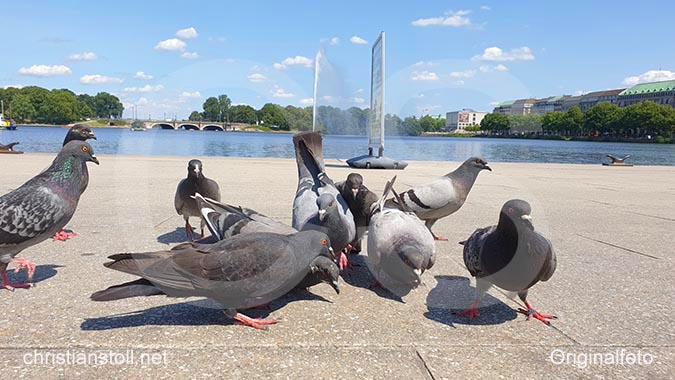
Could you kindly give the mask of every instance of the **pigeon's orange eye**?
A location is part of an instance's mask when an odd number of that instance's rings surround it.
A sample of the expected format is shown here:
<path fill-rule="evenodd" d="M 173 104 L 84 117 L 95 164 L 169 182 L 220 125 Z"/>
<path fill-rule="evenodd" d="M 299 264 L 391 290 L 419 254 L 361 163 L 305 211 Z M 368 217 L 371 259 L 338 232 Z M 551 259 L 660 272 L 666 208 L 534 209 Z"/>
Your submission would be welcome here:
<path fill-rule="evenodd" d="M 334 201 L 332 201 L 329 203 L 329 207 L 332 207 L 334 203 Z"/>
<path fill-rule="evenodd" d="M 327 239 L 322 239 L 321 242 L 322 245 L 327 245 L 328 242 Z"/>
<path fill-rule="evenodd" d="M 84 146 L 80 149 L 84 152 L 88 152 L 88 150 L 89 150 L 87 146 Z"/>
<path fill-rule="evenodd" d="M 511 215 L 514 211 L 513 208 L 509 208 L 508 211 Z"/>
<path fill-rule="evenodd" d="M 411 266 L 411 261 L 408 259 L 407 259 L 404 261 L 406 265 Z"/>
<path fill-rule="evenodd" d="M 480 162 L 481 164 L 480 159 L 476 159 L 475 163 L 476 162 L 478 164 L 480 164 Z"/>

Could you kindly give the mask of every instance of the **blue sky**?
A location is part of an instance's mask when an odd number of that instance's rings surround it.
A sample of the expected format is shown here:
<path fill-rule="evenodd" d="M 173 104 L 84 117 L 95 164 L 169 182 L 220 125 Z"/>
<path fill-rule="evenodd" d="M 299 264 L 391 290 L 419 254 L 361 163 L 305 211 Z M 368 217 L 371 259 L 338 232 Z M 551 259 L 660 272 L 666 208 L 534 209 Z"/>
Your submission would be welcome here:
<path fill-rule="evenodd" d="M 321 47 L 337 73 L 325 80 L 319 103 L 367 107 L 369 100 L 370 47 L 381 30 L 386 31 L 386 112 L 405 115 L 436 114 L 463 108 L 490 110 L 495 102 L 527 96 L 541 97 L 623 87 L 642 81 L 675 79 L 674 23 L 675 3 L 667 1 L 622 2 L 474 1 L 377 2 L 373 1 L 224 1 L 220 2 L 122 1 L 111 2 L 76 1 L 42 2 L 26 0 L 2 3 L 3 58 L 0 62 L 0 87 L 36 85 L 48 88 L 68 88 L 78 93 L 112 92 L 122 99 L 128 110 L 136 104 L 140 117 L 185 117 L 193 110 L 199 110 L 207 97 L 226 93 L 235 104 L 246 103 L 258 108 L 267 102 L 308 106 L 311 102 L 313 77 L 312 60 Z"/>

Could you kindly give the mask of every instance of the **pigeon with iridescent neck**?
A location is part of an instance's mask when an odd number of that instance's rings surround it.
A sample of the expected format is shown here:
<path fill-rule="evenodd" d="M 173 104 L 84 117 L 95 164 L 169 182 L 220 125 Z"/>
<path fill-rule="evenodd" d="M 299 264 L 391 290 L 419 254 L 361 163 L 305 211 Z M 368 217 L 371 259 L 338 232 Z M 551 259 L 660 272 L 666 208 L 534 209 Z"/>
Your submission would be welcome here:
<path fill-rule="evenodd" d="M 87 162 L 99 163 L 90 144 L 80 141 L 73 141 L 65 145 L 52 163 L 50 167 L 15 190 L 0 197 L 0 273 L 2 277 L 2 288 L 10 290 L 17 288 L 29 288 L 36 266 L 28 260 L 14 257 L 22 251 L 51 237 L 68 223 L 75 212 L 81 195 L 88 182 Z M 9 263 L 14 263 L 16 272 L 26 268 L 28 281 L 24 283 L 10 283 L 6 270 Z"/>

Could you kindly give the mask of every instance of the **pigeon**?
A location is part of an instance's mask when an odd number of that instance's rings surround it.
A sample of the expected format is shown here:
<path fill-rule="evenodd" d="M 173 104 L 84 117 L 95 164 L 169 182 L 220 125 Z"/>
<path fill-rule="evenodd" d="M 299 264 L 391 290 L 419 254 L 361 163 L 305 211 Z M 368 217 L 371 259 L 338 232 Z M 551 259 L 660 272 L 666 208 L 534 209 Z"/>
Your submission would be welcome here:
<path fill-rule="evenodd" d="M 296 229 L 281 222 L 268 217 L 251 209 L 233 206 L 202 197 L 198 192 L 195 197 L 203 219 L 211 232 L 212 236 L 206 239 L 199 240 L 199 243 L 213 244 L 218 241 L 230 238 L 237 235 L 259 232 L 271 232 L 286 235 L 291 235 L 298 232 Z M 309 273 L 306 277 L 296 288 L 306 289 L 322 282 L 322 277 L 316 273 Z"/>
<path fill-rule="evenodd" d="M 430 231 L 432 227 L 437 220 L 452 214 L 462 207 L 480 171 L 485 170 L 492 170 L 482 158 L 472 156 L 455 170 L 429 184 L 411 189 L 401 194 L 401 202 L 414 211 L 419 218 L 423 220 Z M 435 240 L 447 241 L 446 238 L 439 237 L 432 233 Z M 399 203 L 393 198 L 389 203 Z"/>
<path fill-rule="evenodd" d="M 370 213 L 372 206 L 378 200 L 378 196 L 367 188 L 363 183 L 363 177 L 357 173 L 350 173 L 345 181 L 335 184 L 341 195 L 346 201 L 350 210 L 353 215 L 356 228 L 356 236 L 352 244 L 352 249 L 350 253 L 359 253 L 361 250 L 361 240 L 366 232 L 368 225 Z"/>
<path fill-rule="evenodd" d="M 64 146 L 71 141 L 85 141 L 88 139 L 96 139 L 96 137 L 90 128 L 83 124 L 75 124 L 68 132 L 64 140 L 63 145 Z M 53 237 L 54 240 L 65 241 L 77 235 L 74 231 L 66 231 L 62 229 L 55 233 Z M 80 194 L 85 191 L 89 181 L 83 181 L 83 186 L 80 190 Z"/>
<path fill-rule="evenodd" d="M 88 181 L 87 161 L 100 164 L 88 142 L 74 141 L 65 145 L 48 168 L 15 190 L 0 197 L 0 273 L 2 277 L 2 288 L 9 290 L 31 287 L 30 283 L 10 283 L 5 269 L 10 262 L 16 264 L 15 272 L 26 268 L 28 282 L 31 282 L 36 266 L 28 260 L 14 257 L 22 251 L 51 237 L 68 223 L 76 210 L 82 191 Z"/>
<path fill-rule="evenodd" d="M 421 276 L 424 272 L 432 267 L 435 261 L 435 243 L 432 234 L 420 219 L 412 212 L 401 210 L 398 206 L 385 206 L 385 199 L 393 188 L 396 177 L 386 184 L 383 196 L 374 204 L 368 228 L 367 250 L 369 267 L 377 282 L 397 295 L 402 296 L 407 294 L 422 283 Z"/>
<path fill-rule="evenodd" d="M 189 217 L 200 217 L 201 213 L 194 198 L 195 193 L 199 193 L 204 196 L 215 200 L 220 201 L 220 191 L 218 183 L 204 176 L 202 170 L 202 161 L 195 159 L 189 161 L 187 178 L 181 180 L 177 187 L 174 200 L 176 212 L 184 217 L 186 234 L 190 241 L 194 241 L 194 233 L 189 222 Z M 204 221 L 201 221 L 201 235 L 204 236 Z"/>
<path fill-rule="evenodd" d="M 303 231 L 289 236 L 266 232 L 243 234 L 209 245 L 181 244 L 168 251 L 140 253 L 124 253 L 110 256 L 111 262 L 105 263 L 106 267 L 141 277 L 137 280 L 114 286 L 90 295 L 93 301 L 110 301 L 140 296 L 165 295 L 172 297 L 208 297 L 220 303 L 225 309 L 225 314 L 239 323 L 261 329 L 277 320 L 251 318 L 236 311 L 266 304 L 287 293 L 309 273 L 316 273 L 339 294 L 338 271 L 333 260 L 333 252 L 327 235 L 319 231 Z"/>
<path fill-rule="evenodd" d="M 88 139 L 97 139 L 93 132 L 90 128 L 83 124 L 75 124 L 68 132 L 65 137 L 63 144 L 64 147 L 68 142 L 76 140 L 81 141 L 85 141 Z"/>
<path fill-rule="evenodd" d="M 343 269 L 347 264 L 347 258 L 343 251 L 355 239 L 356 231 L 353 216 L 346 202 L 339 192 L 334 183 L 326 174 L 322 154 L 322 136 L 316 132 L 297 133 L 293 138 L 299 177 L 297 189 L 293 204 L 292 226 L 299 231 L 311 229 L 322 229 L 330 238 L 334 249 L 340 253 L 340 268 Z"/>
<path fill-rule="evenodd" d="M 477 229 L 466 241 L 459 243 L 464 245 L 464 262 L 471 275 L 476 278 L 477 298 L 471 308 L 458 314 L 472 319 L 479 316 L 478 306 L 483 296 L 492 285 L 511 292 L 516 292 L 527 308 L 517 310 L 526 315 L 528 320 L 533 317 L 547 324 L 557 317 L 540 313 L 534 309 L 526 299 L 529 289 L 538 282 L 550 280 L 556 268 L 556 256 L 550 241 L 534 230 L 531 214 L 531 207 L 527 201 L 515 199 L 505 203 L 501 209 L 498 225 Z"/>

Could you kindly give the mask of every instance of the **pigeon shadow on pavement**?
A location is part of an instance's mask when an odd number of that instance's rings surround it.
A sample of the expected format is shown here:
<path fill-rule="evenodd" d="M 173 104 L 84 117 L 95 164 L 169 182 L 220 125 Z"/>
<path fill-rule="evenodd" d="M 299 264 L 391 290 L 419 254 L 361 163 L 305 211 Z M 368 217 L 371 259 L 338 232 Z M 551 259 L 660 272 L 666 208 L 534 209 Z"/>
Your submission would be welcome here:
<path fill-rule="evenodd" d="M 367 262 L 367 255 L 362 252 L 361 254 L 352 254 L 348 255 L 350 268 L 340 274 L 344 282 L 352 286 L 371 290 L 380 297 L 403 303 L 404 303 L 402 298 L 381 286 L 373 286 L 375 283 L 375 278 L 370 271 Z"/>
<path fill-rule="evenodd" d="M 458 276 L 435 276 L 437 283 L 436 287 L 431 290 L 427 296 L 426 303 L 428 310 L 424 315 L 428 319 L 451 326 L 455 324 L 480 325 L 494 325 L 503 323 L 517 318 L 518 314 L 514 309 L 488 293 L 483 298 L 479 307 L 480 316 L 470 321 L 468 317 L 453 314 L 468 309 L 474 301 L 476 294 L 476 289 L 472 286 L 470 278 Z"/>
<path fill-rule="evenodd" d="M 158 326 L 190 326 L 213 325 L 231 325 L 235 322 L 225 316 L 223 307 L 215 301 L 208 299 L 197 299 L 197 300 L 159 306 L 142 310 L 108 316 L 86 319 L 81 324 L 80 329 L 87 331 L 97 331 L 153 325 Z M 302 300 L 314 300 L 331 302 L 320 296 L 303 290 L 296 289 L 271 303 L 266 307 L 255 309 L 237 310 L 248 316 L 255 318 L 267 318 L 269 314 L 283 307 L 290 302 Z"/>
<path fill-rule="evenodd" d="M 157 237 L 157 241 L 164 244 L 168 244 L 188 242 L 189 240 L 186 235 L 185 228 L 181 227 L 177 227 L 174 231 L 167 232 Z"/>
<path fill-rule="evenodd" d="M 40 265 L 36 266 L 36 270 L 31 283 L 38 283 L 48 279 L 58 274 L 56 268 L 60 268 L 64 266 L 61 265 L 46 264 L 48 265 Z M 18 273 L 14 273 L 14 269 L 10 268 L 9 267 L 7 272 L 10 282 L 23 282 L 27 281 L 26 276 L 26 271 L 22 270 Z"/>

